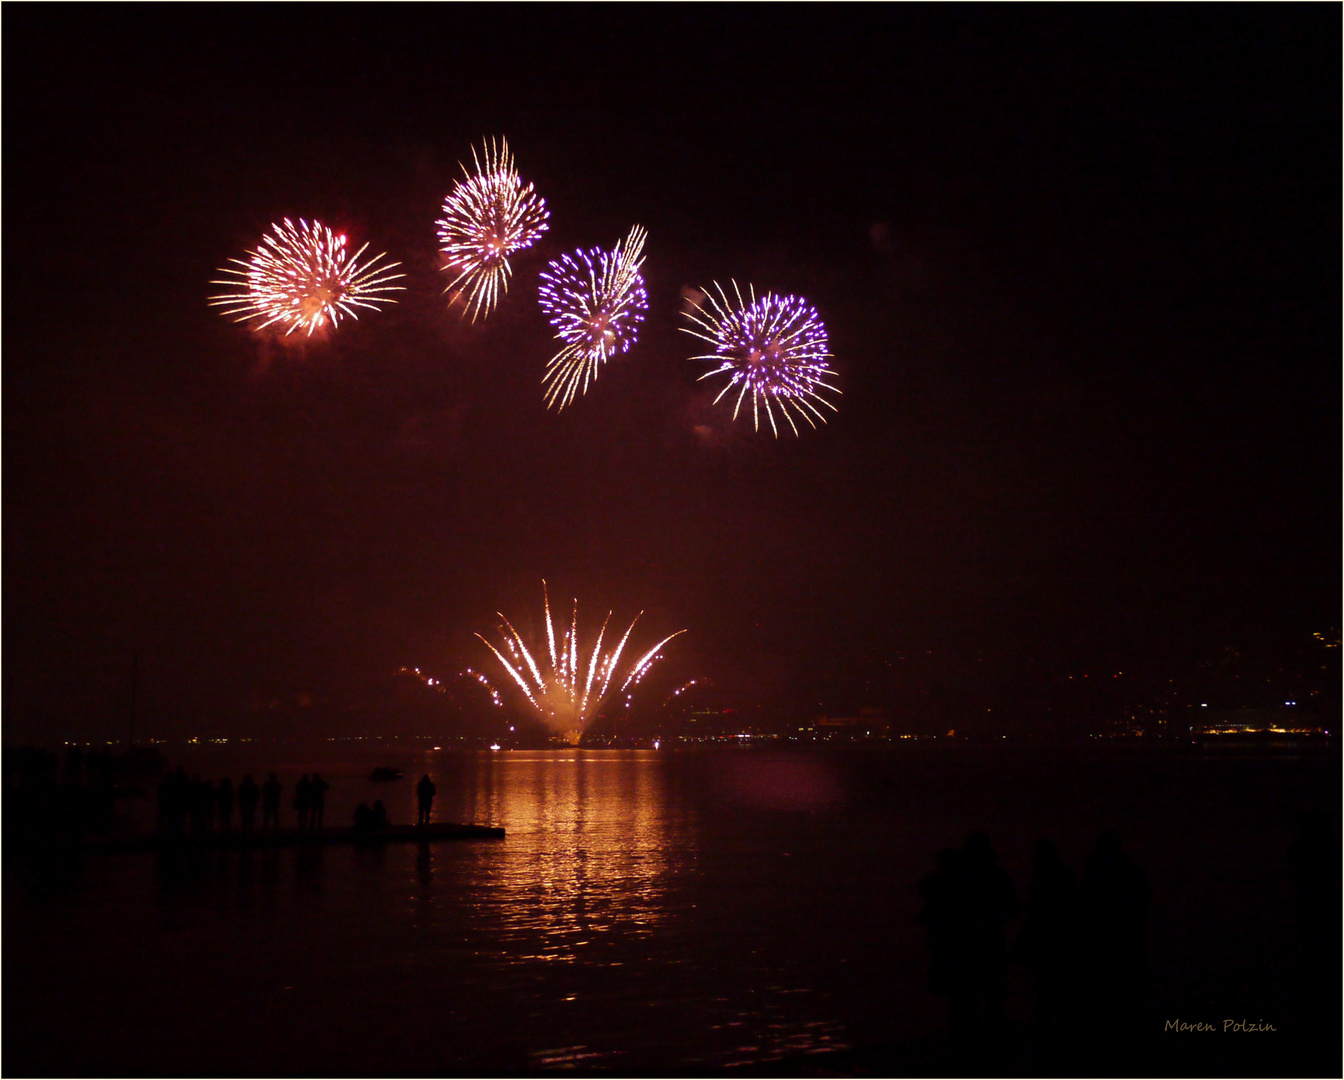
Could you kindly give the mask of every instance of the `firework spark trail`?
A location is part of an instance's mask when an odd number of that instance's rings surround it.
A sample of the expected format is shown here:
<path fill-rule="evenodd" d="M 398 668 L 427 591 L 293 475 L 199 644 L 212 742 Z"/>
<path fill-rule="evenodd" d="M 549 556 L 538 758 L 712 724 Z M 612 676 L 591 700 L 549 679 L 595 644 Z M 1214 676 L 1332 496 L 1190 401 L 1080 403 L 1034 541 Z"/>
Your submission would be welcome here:
<path fill-rule="evenodd" d="M 440 694 L 447 694 L 447 688 L 441 680 L 425 674 L 417 667 L 410 668 L 404 667 L 398 669 L 398 674 L 413 676 L 427 688 L 431 689 Z M 495 707 L 502 707 L 503 702 L 498 691 L 488 679 L 481 673 L 470 668 L 466 668 L 458 674 L 458 678 L 469 678 L 483 686 L 489 694 Z"/>
<path fill-rule="evenodd" d="M 478 316 L 488 316 L 507 289 L 512 270 L 507 256 L 530 246 L 547 230 L 548 210 L 532 184 L 522 185 L 505 138 L 497 145 L 492 138 L 479 155 L 472 146 L 474 173 L 462 166 L 465 180 L 457 181 L 443 204 L 441 219 L 437 222 L 441 251 L 447 261 L 441 269 L 456 275 L 444 291 L 459 290 L 474 323 Z"/>
<path fill-rule="evenodd" d="M 444 693 L 445 689 L 442 682 L 430 676 L 425 675 L 418 667 L 411 668 L 403 667 L 398 669 L 398 674 L 413 676 L 427 687 L 435 690 L 440 693 Z"/>
<path fill-rule="evenodd" d="M 480 683 L 490 694 L 494 707 L 502 707 L 503 704 L 502 699 L 498 691 L 488 679 L 482 674 L 470 668 L 465 668 L 461 674 L 462 677 L 469 677 Z"/>
<path fill-rule="evenodd" d="M 698 684 L 698 680 L 691 680 L 671 693 L 663 703 L 663 709 L 683 693 Z"/>
<path fill-rule="evenodd" d="M 543 378 L 546 406 L 562 410 L 595 381 L 603 363 L 633 346 L 648 303 L 640 268 L 647 232 L 638 225 L 609 252 L 599 248 L 575 251 L 551 262 L 541 275 L 540 302 L 564 347 L 549 361 Z"/>
<path fill-rule="evenodd" d="M 745 301 L 734 280 L 735 306 L 717 282 L 718 297 L 708 290 L 702 290 L 710 305 L 708 309 L 693 301 L 686 315 L 698 328 L 680 328 L 715 347 L 715 353 L 693 357 L 719 366 L 701 376 L 701 380 L 725 373 L 728 379 L 714 400 L 716 404 L 735 387 L 739 389 L 732 413 L 735 421 L 747 392 L 751 393 L 754 429 L 760 431 L 760 415 L 763 410 L 776 437 L 780 434 L 775 417 L 776 409 L 797 436 L 794 413 L 814 428 L 826 418 L 817 405 L 836 411 L 836 406 L 822 397 L 819 390 L 840 391 L 825 380 L 834 374 L 825 361 L 830 355 L 825 328 L 815 310 L 803 298 L 766 293 L 758 300 L 749 285 L 750 302 Z"/>
<path fill-rule="evenodd" d="M 603 655 L 602 644 L 611 615 L 608 611 L 588 659 L 586 675 L 581 669 L 576 600 L 569 629 L 561 638 L 558 650 L 547 590 L 543 581 L 545 619 L 551 666 L 544 674 L 521 635 L 501 613 L 499 630 L 512 661 L 481 634 L 476 635 L 491 651 L 548 727 L 576 742 L 590 723 L 607 694 L 618 668 L 623 650 L 642 612 L 631 623 L 613 650 Z M 639 681 L 656 660 L 667 643 L 686 631 L 682 630 L 667 636 L 645 654 L 629 670 L 619 692 Z"/>
<path fill-rule="evenodd" d="M 237 316 L 236 323 L 260 318 L 259 330 L 276 323 L 286 326 L 286 336 L 305 326 L 309 335 L 329 322 L 335 326 L 343 314 L 357 319 L 356 308 L 377 310 L 379 305 L 396 302 L 384 293 L 404 290 L 404 286 L 388 284 L 406 275 L 392 272 L 400 263 L 378 264 L 386 255 L 380 254 L 360 264 L 367 243 L 352 255 L 346 250 L 346 238 L 317 222 L 285 220 L 272 226 L 272 234 L 264 236 L 247 260 L 229 259 L 239 267 L 223 267 L 217 272 L 234 277 L 209 283 L 237 290 L 208 298 L 208 305 L 222 308 L 222 315 Z"/>

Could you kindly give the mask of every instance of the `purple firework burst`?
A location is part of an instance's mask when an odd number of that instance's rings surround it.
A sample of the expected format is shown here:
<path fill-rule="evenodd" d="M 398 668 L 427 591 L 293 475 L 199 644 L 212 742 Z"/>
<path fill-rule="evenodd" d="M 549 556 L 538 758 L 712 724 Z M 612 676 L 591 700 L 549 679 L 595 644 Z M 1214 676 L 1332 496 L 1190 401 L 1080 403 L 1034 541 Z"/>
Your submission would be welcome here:
<path fill-rule="evenodd" d="M 565 408 L 596 379 L 603 362 L 628 350 L 633 345 L 648 305 L 643 279 L 639 271 L 643 263 L 642 252 L 647 233 L 638 225 L 610 251 L 600 249 L 580 250 L 553 261 L 541 275 L 540 302 L 564 347 L 549 361 L 543 380 L 547 407 Z"/>
<path fill-rule="evenodd" d="M 834 376 L 826 361 L 830 356 L 825 328 L 813 307 L 800 297 L 766 293 L 758 299 L 749 285 L 749 302 L 744 299 L 734 281 L 735 305 L 719 284 L 712 285 L 719 295 L 703 290 L 708 308 L 694 301 L 686 314 L 696 326 L 682 330 L 713 345 L 715 352 L 692 358 L 718 365 L 700 379 L 726 374 L 727 381 L 715 399 L 716 403 L 737 387 L 733 416 L 735 420 L 749 391 L 755 430 L 760 430 L 760 417 L 763 412 L 777 437 L 776 411 L 797 435 L 795 415 L 814 428 L 826 419 L 819 406 L 835 411 L 837 407 L 822 396 L 821 391 L 841 392 L 826 380 Z"/>

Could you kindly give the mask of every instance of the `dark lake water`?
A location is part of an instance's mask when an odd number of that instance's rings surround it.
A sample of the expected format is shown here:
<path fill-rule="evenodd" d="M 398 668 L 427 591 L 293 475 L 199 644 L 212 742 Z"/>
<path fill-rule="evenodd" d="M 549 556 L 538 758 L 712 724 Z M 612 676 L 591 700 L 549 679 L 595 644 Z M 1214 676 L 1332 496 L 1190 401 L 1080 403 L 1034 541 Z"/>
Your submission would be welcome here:
<path fill-rule="evenodd" d="M 277 770 L 289 796 L 298 774 L 319 768 L 331 784 L 326 823 L 347 823 L 357 802 L 385 798 L 394 822 L 414 821 L 414 779 L 428 771 L 439 785 L 434 818 L 505 826 L 502 841 L 202 853 L 168 862 L 156 854 L 83 857 L 40 867 L 6 858 L 4 907 L 5 1067 L 8 1074 L 494 1075 L 581 1065 L 632 1074 L 692 1072 L 875 1045 L 934 1046 L 946 1033 L 943 1002 L 929 993 L 917 887 L 938 850 L 983 829 L 1024 896 L 1033 841 L 1049 836 L 1079 869 L 1099 829 L 1116 828 L 1153 891 L 1148 943 L 1155 1010 L 1175 1015 L 1281 1017 L 1297 945 L 1296 897 L 1289 855 L 1297 810 L 1340 805 L 1337 753 L 1238 754 L 1107 746 L 1084 752 L 918 745 L 826 750 L 748 749 L 362 754 L 325 748 L 317 752 L 204 748 L 181 761 L 208 776 Z M 1021 972 L 1013 974 L 1008 1010 L 1020 1022 L 1032 1015 L 1031 987 Z M 407 779 L 379 786 L 364 778 L 375 763 L 402 767 Z M 132 825 L 151 826 L 149 799 L 125 807 Z"/>

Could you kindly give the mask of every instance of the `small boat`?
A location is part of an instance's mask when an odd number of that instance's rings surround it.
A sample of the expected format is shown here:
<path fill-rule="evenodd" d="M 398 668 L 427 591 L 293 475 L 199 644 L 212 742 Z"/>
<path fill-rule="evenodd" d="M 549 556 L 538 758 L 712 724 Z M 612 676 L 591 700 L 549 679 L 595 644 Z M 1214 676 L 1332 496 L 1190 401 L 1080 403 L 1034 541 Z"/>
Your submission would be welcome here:
<path fill-rule="evenodd" d="M 398 769 L 390 767 L 375 767 L 367 778 L 374 782 L 385 782 L 398 780 L 403 778 L 403 772 Z"/>

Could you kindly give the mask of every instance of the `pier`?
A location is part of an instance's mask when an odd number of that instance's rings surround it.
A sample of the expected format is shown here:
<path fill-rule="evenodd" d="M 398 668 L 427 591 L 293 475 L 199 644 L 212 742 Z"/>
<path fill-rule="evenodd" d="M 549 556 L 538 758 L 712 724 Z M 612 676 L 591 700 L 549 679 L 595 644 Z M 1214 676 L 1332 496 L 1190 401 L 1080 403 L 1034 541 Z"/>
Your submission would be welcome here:
<path fill-rule="evenodd" d="M 439 823 L 425 826 L 391 826 L 381 829 L 360 829 L 341 827 L 256 831 L 246 834 L 236 831 L 198 836 L 172 836 L 159 833 L 131 835 L 87 836 L 68 844 L 87 852 L 113 854 L 149 851 L 168 851 L 202 849 L 217 850 L 247 850 L 284 847 L 327 846 L 348 844 L 369 845 L 414 842 L 422 843 L 455 840 L 480 840 L 503 839 L 506 831 L 501 827 L 467 824 Z"/>

